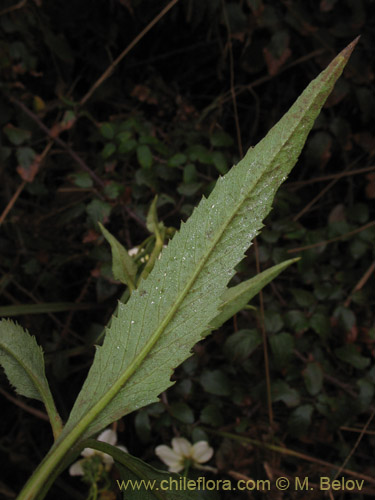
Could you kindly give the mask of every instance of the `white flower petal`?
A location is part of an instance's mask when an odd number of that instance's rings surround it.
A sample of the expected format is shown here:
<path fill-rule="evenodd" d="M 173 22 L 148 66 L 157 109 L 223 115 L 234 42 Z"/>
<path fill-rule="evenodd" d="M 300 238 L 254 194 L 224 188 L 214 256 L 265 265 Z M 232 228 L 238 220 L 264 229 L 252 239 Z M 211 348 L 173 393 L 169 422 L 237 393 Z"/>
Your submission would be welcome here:
<path fill-rule="evenodd" d="M 203 463 L 206 462 L 212 458 L 214 451 L 212 447 L 210 447 L 206 441 L 199 441 L 192 446 L 191 456 L 194 461 L 199 463 Z"/>
<path fill-rule="evenodd" d="M 184 468 L 184 465 L 181 463 L 171 466 L 168 467 L 168 471 L 173 473 L 177 473 L 181 472 Z"/>
<path fill-rule="evenodd" d="M 167 465 L 171 467 L 181 466 L 182 460 L 183 457 L 179 454 L 177 453 L 169 447 L 165 445 L 160 445 L 155 448 L 155 452 L 156 454 L 160 459 L 162 461 Z M 183 464 L 182 467 L 183 469 Z"/>
<path fill-rule="evenodd" d="M 79 460 L 71 465 L 69 469 L 69 474 L 72 476 L 82 476 L 84 475 L 84 471 L 82 467 L 82 464 L 83 460 Z"/>
<path fill-rule="evenodd" d="M 84 448 L 82 452 L 81 453 L 82 456 L 86 458 L 94 455 L 95 454 L 95 450 L 90 448 Z"/>
<path fill-rule="evenodd" d="M 179 437 L 172 439 L 172 446 L 174 451 L 181 456 L 186 457 L 190 457 L 191 453 L 192 445 L 187 439 Z"/>
<path fill-rule="evenodd" d="M 110 429 L 106 429 L 98 436 L 97 440 L 103 442 L 107 443 L 114 446 L 117 442 L 117 434 L 114 430 Z"/>
<path fill-rule="evenodd" d="M 111 466 L 114 462 L 114 460 L 112 456 L 104 453 L 101 453 L 101 457 L 102 461 L 105 465 L 109 465 Z"/>

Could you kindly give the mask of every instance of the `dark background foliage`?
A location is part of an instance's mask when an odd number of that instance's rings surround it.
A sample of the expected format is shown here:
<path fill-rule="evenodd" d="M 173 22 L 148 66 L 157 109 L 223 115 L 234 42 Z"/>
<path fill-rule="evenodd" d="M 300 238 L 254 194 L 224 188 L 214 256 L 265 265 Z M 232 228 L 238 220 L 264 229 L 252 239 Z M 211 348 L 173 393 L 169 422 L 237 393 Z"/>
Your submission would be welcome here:
<path fill-rule="evenodd" d="M 83 98 L 100 76 L 165 5 L 151 0 L 17 2 L 3 1 L 0 13 L 0 51 L 1 83 L 0 106 L 1 146 L 0 189 L 1 200 L 0 289 L 3 315 L 14 314 L 16 320 L 36 336 L 46 354 L 47 372 L 61 415 L 66 418 L 92 360 L 95 342 L 124 290 L 111 276 L 111 253 L 96 224 L 101 220 L 130 250 L 149 236 L 145 221 L 150 202 L 158 194 L 158 214 L 166 226 L 178 228 L 181 219 L 186 219 L 203 194 L 208 195 L 216 180 L 274 125 L 305 87 L 337 53 L 361 33 L 361 39 L 309 137 L 298 164 L 278 194 L 264 231 L 239 267 L 235 283 L 255 274 L 258 262 L 262 270 L 295 255 L 302 258 L 263 292 L 264 324 L 268 337 L 269 373 L 272 389 L 272 419 L 268 408 L 262 335 L 263 313 L 257 298 L 254 310 L 247 310 L 195 347 L 193 357 L 176 370 L 174 387 L 159 402 L 117 423 L 120 439 L 133 454 L 161 468 L 153 448 L 179 434 L 191 440 L 207 439 L 217 452 L 212 464 L 218 467 L 221 478 L 233 477 L 233 471 L 252 478 L 309 476 L 312 482 L 336 471 L 313 462 L 311 456 L 339 466 L 349 457 L 346 468 L 374 478 L 374 404 L 375 370 L 373 215 L 375 193 L 374 150 L 374 2 L 370 0 L 273 1 L 265 0 L 180 0 L 113 69 L 87 100 Z M 38 404 L 14 395 L 5 377 L 1 374 L 1 497 L 12 498 L 50 447 L 50 432 Z M 64 473 L 54 489 L 55 498 L 81 498 L 87 488 Z M 267 449 L 269 443 L 305 454 L 304 461 Z M 245 447 L 233 434 L 259 440 L 264 446 Z M 348 499 L 374 495 L 375 483 L 365 482 L 365 490 Z M 51 303 L 71 303 L 61 312 L 47 306 Z M 321 491 L 304 492 L 304 498 L 319 498 Z M 36 314 L 35 304 L 44 307 L 45 314 Z M 300 498 L 299 492 L 289 492 L 291 498 Z M 219 434 L 223 431 L 232 433 L 232 439 Z M 31 305 L 26 314 L 21 305 Z"/>

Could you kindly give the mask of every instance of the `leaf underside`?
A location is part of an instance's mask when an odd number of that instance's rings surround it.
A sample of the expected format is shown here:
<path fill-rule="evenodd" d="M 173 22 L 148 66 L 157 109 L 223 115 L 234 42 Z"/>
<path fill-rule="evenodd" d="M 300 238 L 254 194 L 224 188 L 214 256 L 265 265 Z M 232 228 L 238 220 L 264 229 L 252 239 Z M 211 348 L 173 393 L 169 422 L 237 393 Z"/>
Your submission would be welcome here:
<path fill-rule="evenodd" d="M 311 83 L 287 113 L 254 149 L 250 149 L 242 161 L 220 178 L 208 199 L 203 198 L 191 216 L 162 253 L 152 272 L 133 293 L 126 305 L 119 304 L 117 317 L 113 318 L 102 347 L 98 347 L 93 364 L 61 436 L 62 440 L 84 417 L 87 425 L 82 437 L 88 437 L 124 415 L 157 400 L 160 393 L 172 385 L 170 378 L 174 368 L 191 355 L 191 349 L 201 338 L 203 332 L 210 328 L 210 323 L 218 314 L 222 296 L 227 284 L 234 274 L 234 270 L 262 226 L 262 221 L 269 212 L 276 191 L 296 162 L 309 132 L 335 82 L 340 75 L 355 45 L 356 40 L 340 53 L 325 71 Z"/>
<path fill-rule="evenodd" d="M 14 386 L 17 393 L 26 397 L 33 398 L 43 402 L 46 398 L 43 396 L 46 394 L 50 395 L 48 383 L 45 376 L 44 365 L 44 360 L 42 348 L 37 343 L 35 337 L 33 337 L 19 325 L 7 319 L 0 320 L 0 365 L 2 365 L 10 383 Z"/>

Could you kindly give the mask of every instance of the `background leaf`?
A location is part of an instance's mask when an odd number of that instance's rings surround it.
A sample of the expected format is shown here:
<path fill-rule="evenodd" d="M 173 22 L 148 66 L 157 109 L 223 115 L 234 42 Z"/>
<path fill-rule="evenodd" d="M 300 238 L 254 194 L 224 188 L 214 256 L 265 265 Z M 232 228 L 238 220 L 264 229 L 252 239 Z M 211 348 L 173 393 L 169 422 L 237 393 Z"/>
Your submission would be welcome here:
<path fill-rule="evenodd" d="M 322 387 L 323 381 L 323 371 L 321 367 L 318 363 L 308 363 L 303 373 L 304 378 L 306 387 L 308 391 L 312 396 L 317 395 L 320 391 Z"/>

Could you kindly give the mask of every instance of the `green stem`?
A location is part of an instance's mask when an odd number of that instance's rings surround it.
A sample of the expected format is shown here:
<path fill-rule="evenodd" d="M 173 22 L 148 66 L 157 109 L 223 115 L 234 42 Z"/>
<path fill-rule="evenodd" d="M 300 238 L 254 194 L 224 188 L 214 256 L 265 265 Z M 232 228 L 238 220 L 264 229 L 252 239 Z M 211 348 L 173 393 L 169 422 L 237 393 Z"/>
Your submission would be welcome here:
<path fill-rule="evenodd" d="M 45 398 L 44 402 L 45 406 L 49 419 L 52 429 L 54 440 L 57 440 L 62 431 L 63 427 L 62 421 L 60 416 L 56 408 L 54 401 L 50 392 L 45 393 Z"/>

